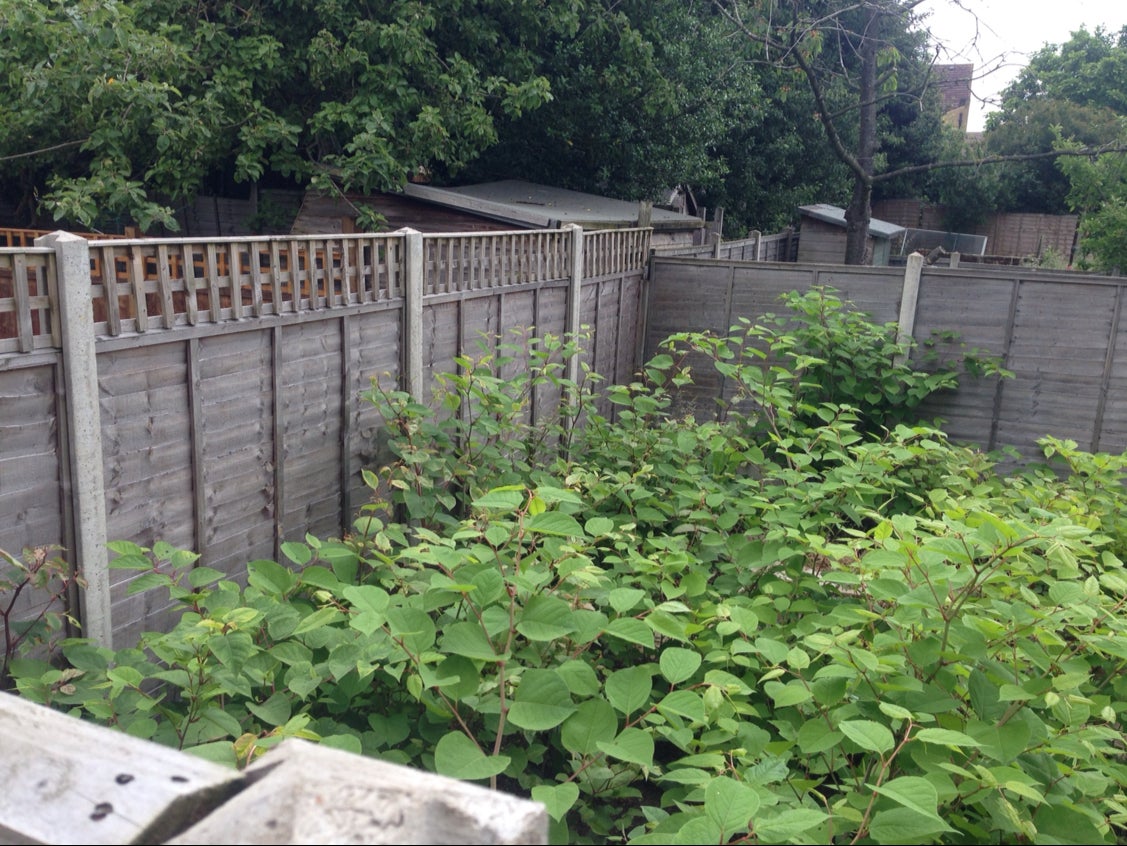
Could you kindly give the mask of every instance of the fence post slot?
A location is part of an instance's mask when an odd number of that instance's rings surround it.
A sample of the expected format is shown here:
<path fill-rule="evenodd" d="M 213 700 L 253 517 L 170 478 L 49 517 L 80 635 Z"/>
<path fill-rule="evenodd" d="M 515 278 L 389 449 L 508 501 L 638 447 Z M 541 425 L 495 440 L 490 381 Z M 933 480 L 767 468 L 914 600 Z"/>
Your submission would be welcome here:
<path fill-rule="evenodd" d="M 59 231 L 36 239 L 35 246 L 54 248 L 59 302 L 63 372 L 70 439 L 70 456 L 76 549 L 69 551 L 87 584 L 81 595 L 82 634 L 102 646 L 112 649 L 112 629 L 102 440 L 95 340 L 92 307 L 89 245 L 85 238 Z"/>
<path fill-rule="evenodd" d="M 422 324 L 425 269 L 424 264 L 423 234 L 411 228 L 402 228 L 395 233 L 404 236 L 406 245 L 404 253 L 406 265 L 404 271 L 405 320 L 404 331 L 404 366 L 406 378 L 406 390 L 417 402 L 424 399 L 423 381 Z"/>
<path fill-rule="evenodd" d="M 584 262 L 584 248 L 583 229 L 575 224 L 569 224 L 562 228 L 571 232 L 571 266 L 565 325 L 565 339 L 577 342 L 580 330 L 582 289 Z M 567 399 L 569 421 L 573 421 L 578 405 L 578 397 L 575 386 L 579 384 L 580 358 L 579 349 L 567 359 L 566 376 L 571 385 Z"/>
<path fill-rule="evenodd" d="M 898 343 L 907 343 L 911 341 L 916 317 L 918 293 L 924 257 L 918 253 L 914 253 L 908 256 L 904 277 L 900 305 L 899 320 L 896 338 Z M 894 363 L 898 365 L 905 363 L 908 354 L 904 353 L 896 356 Z"/>

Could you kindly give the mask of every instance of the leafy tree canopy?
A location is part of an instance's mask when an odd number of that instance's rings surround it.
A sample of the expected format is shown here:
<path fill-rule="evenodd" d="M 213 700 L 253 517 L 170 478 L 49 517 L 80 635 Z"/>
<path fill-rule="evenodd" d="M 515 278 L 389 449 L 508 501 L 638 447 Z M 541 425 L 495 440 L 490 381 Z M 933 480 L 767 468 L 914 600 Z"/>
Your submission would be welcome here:
<path fill-rule="evenodd" d="M 549 97 L 547 79 L 532 72 L 538 39 L 575 31 L 580 3 L 564 2 L 534 5 L 495 0 L 471 4 L 458 0 L 396 0 L 390 3 L 354 3 L 305 0 L 260 0 L 242 5 L 153 0 L 126 3 L 115 0 L 11 0 L 5 4 L 6 25 L 0 31 L 0 62 L 8 71 L 0 81 L 0 179 L 20 197 L 20 209 L 29 219 L 41 212 L 93 226 L 122 215 L 145 227 L 157 223 L 173 226 L 172 207 L 218 175 L 246 183 L 272 174 L 337 189 L 373 190 L 401 185 L 410 169 L 438 164 L 454 172 L 496 140 L 495 118 L 537 107 Z"/>
<path fill-rule="evenodd" d="M 857 44 L 849 39 L 858 13 L 841 5 L 824 35 L 812 26 L 801 47 L 827 74 L 820 106 L 799 68 L 742 37 L 714 2 L 671 0 L 548 0 L 535 4 L 498 0 L 404 0 L 375 4 L 297 0 L 255 0 L 246 4 L 187 4 L 180 0 L 10 0 L 0 38 L 0 57 L 8 71 L 0 80 L 0 182 L 28 224 L 57 220 L 92 228 L 174 226 L 173 209 L 202 191 L 224 191 L 240 183 L 312 185 L 330 190 L 367 191 L 397 188 L 417 168 L 426 167 L 438 182 L 512 175 L 615 196 L 660 198 L 663 190 L 688 183 L 707 206 L 724 206 L 735 230 L 780 228 L 802 201 L 844 202 L 850 196 L 846 164 L 827 156 L 820 120 L 831 110 L 845 145 L 855 143 Z M 906 16 L 882 36 L 878 170 L 926 160 L 934 122 L 915 90 L 923 72 L 922 36 L 905 30 Z"/>
<path fill-rule="evenodd" d="M 986 148 L 990 155 L 1029 156 L 1051 152 L 1058 136 L 1095 148 L 1115 143 L 1119 132 L 1118 116 L 1127 114 L 1127 27 L 1115 34 L 1098 27 L 1093 34 L 1084 29 L 1072 33 L 1069 42 L 1043 47 L 1003 93 L 1002 108 L 987 118 Z M 1068 212 L 1068 180 L 1054 158 L 1046 158 L 1006 164 L 1000 172 L 999 208 L 1012 211 L 1058 214 Z"/>

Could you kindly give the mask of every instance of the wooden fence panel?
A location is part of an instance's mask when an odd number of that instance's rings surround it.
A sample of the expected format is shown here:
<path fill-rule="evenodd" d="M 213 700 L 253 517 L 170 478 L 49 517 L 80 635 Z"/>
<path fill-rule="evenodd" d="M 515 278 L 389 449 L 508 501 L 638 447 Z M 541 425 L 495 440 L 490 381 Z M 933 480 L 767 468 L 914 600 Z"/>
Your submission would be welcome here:
<path fill-rule="evenodd" d="M 107 536 L 112 539 L 126 539 L 150 548 L 158 540 L 189 549 L 195 545 L 194 479 L 192 469 L 193 418 L 186 342 L 134 347 L 98 357 L 106 500 Z M 141 574 L 136 571 L 112 571 L 111 601 L 115 632 L 122 632 L 122 644 L 133 644 L 141 631 L 168 624 L 173 619 L 169 600 L 159 590 L 128 596 L 128 585 Z"/>
<path fill-rule="evenodd" d="M 276 376 L 280 400 L 283 475 L 281 499 L 282 535 L 286 540 L 302 540 L 307 532 L 325 537 L 340 532 L 342 492 L 342 447 L 343 357 L 341 330 L 337 322 L 312 321 L 286 326 L 281 342 L 280 369 Z"/>
<path fill-rule="evenodd" d="M 1127 291 L 1119 286 L 1113 322 L 1113 333 L 1105 364 L 1106 368 L 1103 389 L 1103 398 L 1095 448 L 1101 451 L 1116 452 L 1127 450 L 1127 317 L 1124 313 Z"/>
<path fill-rule="evenodd" d="M 347 321 L 347 330 L 349 366 L 346 384 L 346 419 L 348 430 L 348 467 L 344 469 L 345 519 L 349 521 L 359 507 L 373 499 L 375 493 L 365 483 L 362 470 L 366 468 L 375 472 L 395 459 L 379 437 L 384 422 L 375 405 L 361 398 L 363 394 L 371 390 L 373 381 L 386 390 L 395 390 L 401 382 L 400 316 L 398 311 L 383 310 L 357 314 Z"/>
<path fill-rule="evenodd" d="M 275 402 L 273 383 L 274 333 L 266 329 L 199 338 L 195 366 L 198 377 L 193 406 L 198 419 L 197 433 L 199 471 L 196 518 L 198 522 L 196 550 L 205 564 L 226 573 L 231 579 L 245 584 L 245 562 L 275 556 L 273 527 L 276 507 Z"/>
<path fill-rule="evenodd" d="M 951 361 L 962 354 L 959 344 L 999 357 L 1016 376 L 1010 380 L 962 378 L 958 391 L 935 396 L 922 409 L 925 419 L 940 418 L 951 439 L 988 448 L 1014 446 L 1027 461 L 1040 458 L 1036 440 L 1046 435 L 1073 439 L 1085 450 L 1122 451 L 1127 448 L 1127 404 L 1120 399 L 1127 391 L 1127 345 L 1120 318 L 1124 283 L 1118 279 L 1023 269 L 925 269 L 920 282 L 913 335 L 920 347 L 916 354 L 925 368 L 935 366 L 923 359 L 935 334 L 950 331 L 959 336 L 951 343 L 938 343 L 932 350 Z M 764 305 L 782 290 L 804 290 L 814 284 L 831 286 L 879 323 L 896 322 L 904 277 L 895 269 L 724 263 L 658 257 L 651 266 L 650 317 L 645 341 L 648 354 L 676 323 L 678 313 L 685 328 L 698 329 L 720 326 L 729 312 L 754 317 L 767 311 L 782 312 L 781 304 Z M 689 406 L 703 411 L 724 389 L 717 377 L 701 373 L 700 385 L 687 395 Z M 731 280 L 730 301 L 725 299 L 725 280 Z"/>
<path fill-rule="evenodd" d="M 391 460 L 379 434 L 383 422 L 373 406 L 358 397 L 384 373 L 386 387 L 401 387 L 404 377 L 407 267 L 404 236 L 94 241 L 90 246 L 89 277 L 79 261 L 70 284 L 90 285 L 105 488 L 105 536 L 151 547 L 158 541 L 201 552 L 200 562 L 242 582 L 247 560 L 276 557 L 279 541 L 341 535 L 358 506 L 373 496 L 361 474 Z M 30 249 L 7 262 L 25 269 L 18 297 L 13 283 L 0 306 L 12 327 L 0 354 L 0 516 L 19 515 L 24 531 L 4 530 L 5 545 L 70 542 L 65 427 L 45 415 L 63 402 L 61 389 L 43 378 L 61 368 L 53 251 Z M 520 343 L 513 331 L 562 336 L 568 329 L 574 235 L 568 230 L 448 237 L 424 286 L 437 293 L 421 298 L 426 362 L 432 373 L 451 368 L 458 352 L 473 353 L 479 331 Z M 610 370 L 608 380 L 633 369 L 648 230 L 595 237 L 587 247 L 607 251 L 589 261 L 603 275 L 582 287 L 583 319 L 604 324 L 597 335 L 601 350 L 583 353 Z M 133 645 L 144 630 L 167 628 L 179 613 L 159 591 L 128 595 L 137 572 L 109 571 L 107 624 L 118 647 Z M 555 413 L 560 392 L 545 388 L 530 397 L 529 414 Z M 21 426 L 23 417 L 47 421 L 40 432 Z M 35 497 L 15 478 L 37 482 Z M 10 400 L 23 391 L 34 408 Z M 515 373 L 528 366 L 518 357 L 508 367 Z M 29 316 L 33 350 L 26 351 Z"/>
<path fill-rule="evenodd" d="M 1105 360 L 1115 309 L 1115 288 L 1109 285 L 1057 284 L 1022 279 L 1019 287 L 1012 335 L 1006 365 L 1016 376 L 1002 385 L 1002 398 L 998 411 L 996 443 L 1017 445 L 1031 454 L 1036 439 L 1050 433 L 1060 438 L 1071 438 L 1086 449 L 1093 442 L 1093 425 L 1101 398 Z"/>
<path fill-rule="evenodd" d="M 917 302 L 917 318 L 913 336 L 919 346 L 917 359 L 930 370 L 945 364 L 956 366 L 964 353 L 976 350 L 1004 360 L 1009 334 L 1009 317 L 1015 281 L 1008 277 L 988 278 L 979 271 L 929 269 L 922 275 Z M 925 419 L 940 419 L 943 428 L 954 441 L 976 443 L 990 449 L 996 399 L 1002 388 L 997 377 L 981 379 L 962 378 L 958 391 L 941 393 L 925 403 L 922 409 Z M 942 341 L 943 333 L 953 333 L 958 336 L 950 341 Z M 930 352 L 938 358 L 929 363 L 926 357 Z"/>
<path fill-rule="evenodd" d="M 0 368 L 0 516 L 0 548 L 19 558 L 25 548 L 67 545 L 66 515 L 63 499 L 65 466 L 59 454 L 59 438 L 66 425 L 60 422 L 57 400 L 57 364 L 48 357 L 37 357 L 37 362 L 8 369 Z M 46 597 L 28 589 L 20 595 L 13 611 L 15 620 L 32 617 L 47 605 Z"/>

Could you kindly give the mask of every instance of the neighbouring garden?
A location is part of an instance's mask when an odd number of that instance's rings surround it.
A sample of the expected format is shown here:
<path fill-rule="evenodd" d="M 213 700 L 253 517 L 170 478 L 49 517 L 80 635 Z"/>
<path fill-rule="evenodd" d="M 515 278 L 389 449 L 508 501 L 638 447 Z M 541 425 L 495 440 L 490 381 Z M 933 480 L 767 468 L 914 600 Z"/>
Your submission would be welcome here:
<path fill-rule="evenodd" d="M 1088 454 L 1046 433 L 1040 460 L 1003 473 L 999 457 L 949 442 L 940 425 L 919 419 L 922 400 L 967 378 L 999 374 L 995 361 L 965 351 L 948 362 L 900 363 L 910 347 L 826 290 L 789 294 L 779 314 L 735 325 L 727 336 L 675 335 L 629 386 L 604 386 L 593 372 L 569 383 L 563 363 L 583 340 L 519 337 L 460 360 L 435 408 L 375 383 L 367 396 L 386 421 L 388 465 L 366 474 L 374 495 L 347 537 L 285 543 L 285 561 L 251 561 L 241 585 L 173 547 L 114 544 L 115 566 L 143 572 L 133 589 L 170 591 L 184 609 L 173 631 L 146 635 L 138 649 L 104 650 L 83 639 L 59 639 L 58 617 L 47 613 L 26 631 L 8 617 L 22 585 L 66 587 L 57 558 L 0 556 L 0 620 L 5 628 L 4 686 L 50 706 L 233 766 L 242 766 L 292 735 L 530 796 L 546 804 L 557 843 L 1113 843 L 1125 840 L 1127 771 L 1122 713 L 1127 707 L 1127 502 L 1124 455 Z M 724 376 L 726 402 L 689 414 L 683 389 L 706 364 Z M 560 398 L 560 416 L 529 423 L 532 395 Z"/>

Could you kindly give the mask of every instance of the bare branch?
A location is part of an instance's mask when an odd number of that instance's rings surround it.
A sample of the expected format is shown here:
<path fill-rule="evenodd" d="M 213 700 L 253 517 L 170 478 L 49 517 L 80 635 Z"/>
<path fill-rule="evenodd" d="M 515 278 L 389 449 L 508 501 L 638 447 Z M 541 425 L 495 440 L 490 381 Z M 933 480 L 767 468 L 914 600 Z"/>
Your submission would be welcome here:
<path fill-rule="evenodd" d="M 83 144 L 87 142 L 90 138 L 86 138 L 70 141 L 47 147 L 15 154 L 0 156 L 0 161 L 8 161 L 23 158 L 31 157 Z"/>
<path fill-rule="evenodd" d="M 1068 156 L 1075 157 L 1093 157 L 1105 154 L 1114 153 L 1127 154 L 1127 144 L 1112 144 L 1095 147 L 1056 150 L 1037 153 L 997 155 L 974 159 L 932 162 L 900 168 L 875 175 L 872 181 L 879 182 L 888 180 L 901 176 L 947 168 L 964 168 L 1003 163 L 1037 160 Z"/>

